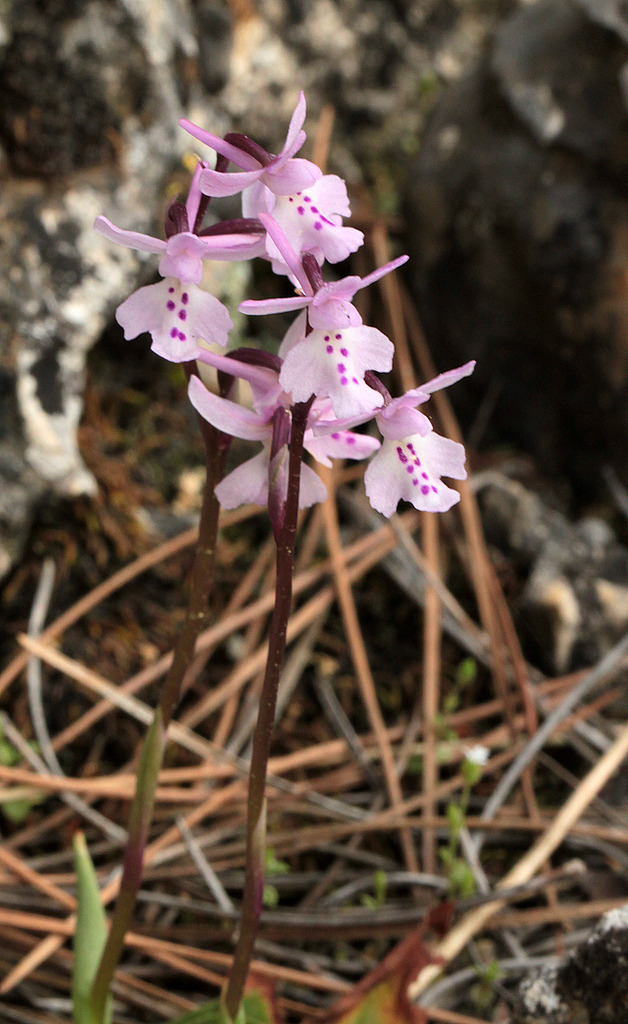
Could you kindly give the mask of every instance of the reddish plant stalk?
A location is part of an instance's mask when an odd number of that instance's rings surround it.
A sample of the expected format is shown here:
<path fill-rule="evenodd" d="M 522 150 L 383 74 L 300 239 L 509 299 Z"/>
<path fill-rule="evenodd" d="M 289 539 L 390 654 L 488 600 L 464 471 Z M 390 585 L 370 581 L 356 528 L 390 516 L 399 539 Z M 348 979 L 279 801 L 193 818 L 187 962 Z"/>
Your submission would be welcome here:
<path fill-rule="evenodd" d="M 269 631 L 268 653 L 251 756 L 247 811 L 247 838 L 244 891 L 239 933 L 232 966 L 223 999 L 223 1005 L 230 1019 L 235 1022 L 243 996 L 261 915 L 265 873 L 266 805 L 265 792 L 268 762 L 274 725 L 278 687 L 284 658 L 287 628 L 291 606 L 294 551 L 299 503 L 300 474 L 303 450 L 303 439 L 312 400 L 293 406 L 289 455 L 288 480 L 284 519 L 277 538 L 275 603 Z"/>

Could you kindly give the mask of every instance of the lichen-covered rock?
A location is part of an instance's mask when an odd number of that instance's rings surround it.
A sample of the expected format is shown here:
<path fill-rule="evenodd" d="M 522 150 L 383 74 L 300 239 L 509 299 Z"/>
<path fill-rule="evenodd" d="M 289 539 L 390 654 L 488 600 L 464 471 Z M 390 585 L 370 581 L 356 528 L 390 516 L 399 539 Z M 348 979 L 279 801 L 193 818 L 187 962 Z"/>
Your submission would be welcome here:
<path fill-rule="evenodd" d="M 519 1005 L 514 1014 L 513 1024 L 626 1024 L 628 1012 L 628 906 L 606 913 L 587 938 L 559 967 L 545 970 L 524 980 L 520 987 Z"/>
<path fill-rule="evenodd" d="M 146 2 L 43 3 L 38 0 L 22 0 L 4 5 L 0 54 L 0 86 L 3 96 L 0 130 L 5 155 L 0 193 L 0 253 L 5 271 L 0 280 L 0 354 L 2 437 L 0 444 L 0 577 L 11 567 L 20 551 L 35 507 L 48 490 L 64 496 L 93 493 L 96 484 L 80 458 L 76 433 L 81 413 L 86 355 L 110 319 L 114 308 L 151 269 L 145 257 L 108 244 L 91 229 L 96 215 L 103 212 L 130 229 L 156 230 L 165 182 L 179 160 L 185 144 L 176 131 L 176 117 L 180 109 L 172 73 L 165 74 L 179 46 L 192 44 L 188 20 L 175 16 L 176 3 L 160 15 Z"/>
<path fill-rule="evenodd" d="M 501 25 L 486 55 L 466 77 L 444 90 L 425 133 L 408 185 L 408 215 L 416 229 L 409 238 L 413 259 L 409 266 L 429 342 L 444 367 L 474 356 L 479 363 L 467 389 L 453 397 L 470 422 L 482 399 L 491 407 L 491 438 L 508 438 L 535 456 L 545 471 L 570 478 L 579 496 L 589 496 L 600 483 L 600 468 L 610 463 L 626 481 L 628 472 L 628 315 L 624 297 L 628 253 L 628 112 L 626 87 L 627 49 L 623 5 L 587 3 L 582 0 L 541 0 L 524 5 Z"/>

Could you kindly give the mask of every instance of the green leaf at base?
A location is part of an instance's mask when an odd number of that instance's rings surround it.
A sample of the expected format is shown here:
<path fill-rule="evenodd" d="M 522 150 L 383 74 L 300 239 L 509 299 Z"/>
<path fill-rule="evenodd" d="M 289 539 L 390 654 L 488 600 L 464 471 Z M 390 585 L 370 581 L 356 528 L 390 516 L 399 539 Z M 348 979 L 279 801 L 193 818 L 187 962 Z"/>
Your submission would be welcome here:
<path fill-rule="evenodd" d="M 73 942 L 74 956 L 72 983 L 73 1018 L 75 1024 L 111 1024 L 111 999 L 107 1004 L 104 1020 L 96 1020 L 91 1010 L 89 998 L 93 981 L 105 943 L 107 934 L 106 915 L 101 901 L 97 879 L 93 865 L 83 834 L 79 832 L 74 835 L 74 850 L 78 900 L 77 921 Z"/>

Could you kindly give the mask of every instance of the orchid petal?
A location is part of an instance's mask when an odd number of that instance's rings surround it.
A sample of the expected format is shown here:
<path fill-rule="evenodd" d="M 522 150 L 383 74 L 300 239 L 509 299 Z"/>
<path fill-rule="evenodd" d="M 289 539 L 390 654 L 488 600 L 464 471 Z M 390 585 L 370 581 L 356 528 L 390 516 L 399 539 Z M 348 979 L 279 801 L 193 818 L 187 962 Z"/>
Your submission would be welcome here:
<path fill-rule="evenodd" d="M 194 170 L 187 198 L 185 203 L 188 221 L 188 226 L 192 229 L 195 227 L 196 219 L 200 206 L 201 192 L 198 184 L 200 175 L 203 169 L 207 169 L 208 165 L 203 160 L 198 160 Z"/>
<path fill-rule="evenodd" d="M 313 432 L 316 437 L 327 437 L 332 433 L 341 430 L 345 430 L 362 425 L 376 417 L 382 411 L 377 407 L 353 416 L 347 417 L 327 419 L 326 415 L 317 421 L 312 420 L 312 428 Z"/>
<path fill-rule="evenodd" d="M 179 126 L 195 138 L 246 171 L 260 168 L 259 161 L 232 144 L 202 129 L 185 118 L 179 120 Z"/>
<path fill-rule="evenodd" d="M 179 252 L 166 252 L 159 264 L 159 271 L 163 278 L 176 278 L 183 283 L 200 284 L 203 272 L 202 259 L 188 249 L 184 248 Z"/>
<path fill-rule="evenodd" d="M 280 226 L 291 246 L 297 253 L 312 252 L 321 264 L 324 258 L 333 263 L 339 262 L 358 249 L 363 241 L 363 234 L 355 229 L 341 226 L 341 216 L 350 214 L 345 184 L 335 175 L 323 175 L 313 184 L 297 191 L 293 194 L 278 196 L 273 209 L 273 217 Z M 279 263 L 280 254 L 272 239 L 267 238 L 267 248 L 270 259 Z M 280 266 L 275 271 L 282 272 Z"/>
<path fill-rule="evenodd" d="M 268 501 L 269 448 L 266 444 L 263 451 L 243 463 L 225 477 L 215 488 L 215 494 L 221 506 L 226 509 L 234 509 L 243 504 L 254 504 L 264 506 Z"/>
<path fill-rule="evenodd" d="M 304 463 L 301 466 L 299 497 L 299 508 L 303 509 L 311 507 L 314 504 L 325 501 L 327 497 L 327 490 L 323 482 L 318 475 L 311 467 Z"/>
<path fill-rule="evenodd" d="M 301 132 L 306 116 L 306 99 L 303 90 L 301 90 L 289 124 L 285 142 L 278 159 L 287 159 L 293 156 L 301 147 L 305 139 L 305 133 Z M 303 134 L 303 140 L 299 141 L 301 138 Z"/>
<path fill-rule="evenodd" d="M 420 387 L 410 390 L 401 396 L 393 399 L 387 404 L 381 415 L 387 419 L 393 416 L 399 408 L 413 407 L 422 404 L 429 399 L 429 395 Z"/>
<path fill-rule="evenodd" d="M 278 351 L 279 356 L 283 359 L 292 348 L 306 337 L 308 323 L 306 310 L 304 310 L 295 319 L 288 329 L 282 341 Z"/>
<path fill-rule="evenodd" d="M 232 323 L 228 311 L 215 297 L 191 284 L 183 286 L 177 278 L 166 278 L 159 283 L 140 288 L 118 307 L 116 314 L 117 322 L 124 328 L 124 335 L 127 340 L 147 331 L 151 334 L 153 351 L 170 361 L 180 362 L 195 358 L 199 350 L 199 338 L 225 346 Z"/>
<path fill-rule="evenodd" d="M 322 171 L 313 162 L 300 158 L 288 160 L 284 166 L 277 167 L 273 164 L 266 168 L 262 179 L 266 185 L 276 196 L 289 196 L 300 190 L 310 188 L 322 175 Z"/>
<path fill-rule="evenodd" d="M 240 311 L 248 315 L 262 315 L 273 313 L 299 310 L 308 305 L 310 301 L 309 297 L 299 296 L 290 296 L 281 298 L 261 300 L 245 300 L 238 307 Z"/>
<path fill-rule="evenodd" d="M 206 195 L 212 197 L 222 197 L 234 195 L 254 184 L 261 176 L 264 169 L 259 167 L 257 170 L 230 173 L 217 171 L 210 169 L 205 169 L 200 176 L 199 181 L 200 190 Z"/>
<path fill-rule="evenodd" d="M 299 254 L 295 252 L 281 228 L 271 215 L 260 212 L 259 217 L 267 232 L 267 239 L 270 237 L 289 271 L 298 282 L 305 296 L 313 296 L 312 286 L 304 270 Z"/>
<path fill-rule="evenodd" d="M 272 428 L 262 416 L 236 403 L 218 396 L 209 391 L 197 376 L 191 376 L 188 388 L 188 395 L 192 404 L 199 414 L 212 425 L 226 434 L 248 440 L 269 440 Z"/>
<path fill-rule="evenodd" d="M 242 215 L 246 218 L 258 218 L 260 213 L 271 213 L 276 202 L 276 197 L 266 186 L 261 179 L 247 188 L 242 193 Z"/>
<path fill-rule="evenodd" d="M 466 479 L 464 464 L 465 453 L 462 445 L 432 432 L 426 436 L 411 435 L 399 441 L 385 440 L 379 452 L 374 456 L 365 473 L 365 489 L 371 505 L 388 518 L 392 515 L 401 499 L 409 500 L 417 509 L 424 511 L 446 511 L 460 499 L 459 493 L 441 482 L 441 474 L 460 479 Z"/>
<path fill-rule="evenodd" d="M 382 410 L 377 418 L 378 426 L 383 437 L 392 440 L 397 440 L 413 434 L 425 436 L 432 431 L 432 424 L 427 416 L 413 408 L 401 407 L 391 416 L 384 416 L 388 409 Z"/>
<path fill-rule="evenodd" d="M 456 368 L 445 372 L 432 379 L 430 382 L 420 385 L 420 390 L 428 395 L 447 387 L 468 376 L 473 372 L 476 364 L 474 359 Z"/>
<path fill-rule="evenodd" d="M 384 276 L 406 263 L 409 259 L 409 255 L 403 255 L 378 268 L 363 278 L 361 283 L 360 288 L 366 288 L 380 279 Z"/>
<path fill-rule="evenodd" d="M 358 310 L 349 301 L 336 297 L 330 288 L 324 286 L 313 296 L 308 316 L 311 327 L 318 330 L 340 330 L 362 325 L 362 318 Z"/>
<path fill-rule="evenodd" d="M 388 338 L 375 328 L 360 326 L 334 332 L 313 331 L 286 354 L 279 378 L 281 384 L 292 396 L 294 401 L 305 401 L 313 394 L 331 399 L 336 416 L 340 418 L 371 412 L 383 404 L 384 398 L 365 383 L 364 376 L 366 369 L 388 371 L 392 366 L 394 347 Z"/>
<path fill-rule="evenodd" d="M 207 350 L 201 350 L 198 359 L 216 369 L 247 381 L 261 389 L 270 390 L 276 388 L 278 381 L 278 376 L 275 371 L 267 367 L 259 366 L 245 362 Z"/>
<path fill-rule="evenodd" d="M 105 217 L 99 214 L 94 223 L 94 229 L 111 241 L 134 250 L 155 253 L 163 253 L 166 249 L 166 242 L 145 234 L 126 230 L 117 227 Z"/>
<path fill-rule="evenodd" d="M 359 434 L 347 431 L 335 431 L 327 437 L 315 437 L 311 431 L 306 431 L 304 446 L 317 461 L 329 467 L 333 458 L 360 460 L 370 456 L 379 449 L 380 443 L 378 439 L 366 434 Z"/>

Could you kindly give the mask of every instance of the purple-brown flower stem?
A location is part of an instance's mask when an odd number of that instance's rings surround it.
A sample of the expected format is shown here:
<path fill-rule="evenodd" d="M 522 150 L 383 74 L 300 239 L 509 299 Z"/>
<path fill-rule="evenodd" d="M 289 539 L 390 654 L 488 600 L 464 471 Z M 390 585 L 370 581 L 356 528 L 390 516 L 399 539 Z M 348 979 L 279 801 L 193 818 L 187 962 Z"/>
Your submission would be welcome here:
<path fill-rule="evenodd" d="M 199 417 L 199 423 L 206 451 L 207 473 L 200 518 L 199 533 L 190 580 L 187 613 L 174 648 L 173 659 L 162 688 L 158 706 L 144 743 L 137 773 L 136 789 L 130 811 L 128 833 L 119 891 L 108 937 L 95 977 L 90 999 L 95 1022 L 103 1022 L 110 985 L 121 954 L 142 879 L 144 855 L 152 820 L 156 789 L 166 747 L 167 729 L 179 701 L 183 679 L 192 661 L 198 635 L 206 625 L 209 615 L 208 597 L 213 573 L 220 507 L 214 493 L 215 486 L 222 478 L 228 444 L 225 436 Z M 195 362 L 185 366 L 188 377 L 197 372 Z"/>
<path fill-rule="evenodd" d="M 284 656 L 288 621 L 291 607 L 294 551 L 299 503 L 299 492 L 304 433 L 312 400 L 293 406 L 289 456 L 288 479 L 284 522 L 277 540 L 276 565 L 276 589 L 274 609 L 269 631 L 268 653 L 251 756 L 247 813 L 247 836 L 245 878 L 239 933 L 232 966 L 222 1004 L 230 1019 L 235 1022 L 243 996 L 261 913 L 265 872 L 265 794 L 267 769 L 275 718 L 277 693 Z"/>
<path fill-rule="evenodd" d="M 222 478 L 227 448 L 223 434 L 199 417 L 199 423 L 206 449 L 207 475 L 201 512 L 194 564 L 191 573 L 188 605 L 186 617 L 174 648 L 173 659 L 161 692 L 159 705 L 163 716 L 164 728 L 168 726 L 179 700 L 182 681 L 192 660 L 198 635 L 207 624 L 209 615 L 208 597 L 214 566 L 220 507 L 214 493 L 215 486 Z"/>

